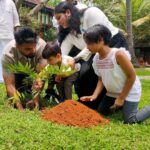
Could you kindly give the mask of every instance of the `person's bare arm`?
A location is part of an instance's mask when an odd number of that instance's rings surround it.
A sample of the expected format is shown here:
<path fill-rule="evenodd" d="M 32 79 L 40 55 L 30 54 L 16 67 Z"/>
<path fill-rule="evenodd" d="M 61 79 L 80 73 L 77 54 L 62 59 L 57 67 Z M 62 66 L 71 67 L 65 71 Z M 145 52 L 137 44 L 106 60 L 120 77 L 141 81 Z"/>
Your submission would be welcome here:
<path fill-rule="evenodd" d="M 94 95 L 88 96 L 84 96 L 79 99 L 82 101 L 92 101 L 96 99 L 99 95 L 103 89 L 103 87 L 104 87 L 102 82 L 100 78 L 97 83 L 97 85 L 93 94 Z"/>
<path fill-rule="evenodd" d="M 15 87 L 15 78 L 13 74 L 9 75 L 5 75 L 7 74 L 3 75 L 6 88 L 7 94 L 9 97 L 13 97 L 14 95 L 17 91 Z M 23 110 L 21 109 L 23 109 L 22 105 L 19 101 L 19 98 L 16 102 L 16 105 L 17 109 Z"/>
<path fill-rule="evenodd" d="M 134 83 L 136 78 L 136 74 L 133 66 L 131 62 L 127 56 L 128 55 L 125 55 L 123 51 L 120 51 L 116 53 L 116 58 L 117 62 L 123 70 L 127 78 L 126 80 L 122 91 L 116 100 L 114 105 L 116 106 L 114 107 L 119 107 L 123 106 L 125 98 L 126 98 Z"/>

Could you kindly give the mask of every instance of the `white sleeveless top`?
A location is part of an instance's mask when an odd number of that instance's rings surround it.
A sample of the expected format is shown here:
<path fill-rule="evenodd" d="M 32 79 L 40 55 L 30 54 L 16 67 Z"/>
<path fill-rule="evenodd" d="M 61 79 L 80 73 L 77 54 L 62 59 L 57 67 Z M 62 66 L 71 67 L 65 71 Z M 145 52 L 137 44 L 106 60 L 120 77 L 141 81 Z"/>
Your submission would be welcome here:
<path fill-rule="evenodd" d="M 123 50 L 127 56 L 131 59 L 129 52 L 122 48 L 118 49 L 113 47 L 111 51 L 106 58 L 102 59 L 100 59 L 100 55 L 97 53 L 93 59 L 93 67 L 95 72 L 102 80 L 103 84 L 107 91 L 107 94 L 105 95 L 117 98 L 122 91 L 123 88 L 127 77 L 126 76 L 121 67 L 117 64 L 116 57 L 116 52 L 121 50 L 121 51 Z M 136 79 L 128 95 L 125 99 L 126 101 L 137 102 L 140 100 L 141 94 L 141 85 L 139 80 L 137 76 Z"/>

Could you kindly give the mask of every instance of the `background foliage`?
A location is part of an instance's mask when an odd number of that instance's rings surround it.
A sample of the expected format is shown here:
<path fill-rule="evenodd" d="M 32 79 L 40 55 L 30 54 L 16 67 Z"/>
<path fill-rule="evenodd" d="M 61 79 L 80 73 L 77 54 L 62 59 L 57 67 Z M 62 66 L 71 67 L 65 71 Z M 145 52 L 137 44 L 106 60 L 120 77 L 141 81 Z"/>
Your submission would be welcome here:
<path fill-rule="evenodd" d="M 108 16 L 108 17 L 113 23 L 115 25 L 121 29 L 124 29 L 122 30 L 126 31 L 126 0 L 104 0 L 106 1 L 100 0 L 93 0 L 94 4 L 104 11 Z M 150 14 L 150 1 L 148 0 L 131 0 L 132 2 L 132 22 L 133 22 L 141 18 L 143 18 L 149 14 Z M 142 42 L 148 42 L 149 44 L 150 36 L 150 19 L 149 17 L 149 21 L 146 21 L 141 25 L 137 27 L 133 26 L 133 31 L 134 41 L 135 43 Z"/>

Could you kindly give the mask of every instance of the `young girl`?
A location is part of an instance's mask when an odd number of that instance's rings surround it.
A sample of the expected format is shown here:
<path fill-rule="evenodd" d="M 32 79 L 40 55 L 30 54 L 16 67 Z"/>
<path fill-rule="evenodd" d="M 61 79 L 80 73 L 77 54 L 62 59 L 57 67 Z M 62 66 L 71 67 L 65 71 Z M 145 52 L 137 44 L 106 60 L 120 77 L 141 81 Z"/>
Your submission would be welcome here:
<path fill-rule="evenodd" d="M 99 78 L 96 88 L 92 96 L 86 96 L 79 98 L 83 101 L 92 101 L 96 99 L 101 92 L 103 88 L 104 87 L 105 87 L 107 91 L 106 95 L 102 100 L 98 108 L 99 112 L 105 115 L 107 115 L 110 113 L 110 109 L 117 109 L 123 107 L 123 113 L 124 123 L 137 123 L 141 122 L 150 117 L 150 105 L 144 108 L 140 111 L 137 110 L 138 105 L 141 95 L 141 85 L 139 80 L 136 76 L 133 66 L 130 60 L 131 59 L 129 53 L 121 48 L 110 48 L 108 45 L 110 41 L 111 37 L 111 33 L 108 28 L 104 26 L 99 24 L 89 28 L 84 34 L 84 39 L 87 45 L 87 47 L 92 53 L 96 53 L 96 54 L 93 59 L 93 67 L 95 72 Z"/>

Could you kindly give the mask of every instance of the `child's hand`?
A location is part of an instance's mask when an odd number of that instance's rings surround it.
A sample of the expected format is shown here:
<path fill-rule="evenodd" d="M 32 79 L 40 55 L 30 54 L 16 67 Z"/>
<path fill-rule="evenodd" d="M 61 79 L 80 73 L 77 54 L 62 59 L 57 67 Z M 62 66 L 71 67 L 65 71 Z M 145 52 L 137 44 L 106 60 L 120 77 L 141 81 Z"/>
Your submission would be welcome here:
<path fill-rule="evenodd" d="M 40 79 L 36 79 L 34 83 L 33 84 L 32 89 L 36 90 L 37 91 L 41 90 L 41 89 L 43 86 L 43 81 Z"/>
<path fill-rule="evenodd" d="M 62 80 L 62 76 L 60 75 L 56 75 L 55 80 L 56 82 L 60 82 Z"/>
<path fill-rule="evenodd" d="M 35 98 L 34 99 L 35 108 L 38 109 L 39 109 L 39 102 L 40 100 L 38 96 Z"/>
<path fill-rule="evenodd" d="M 83 101 L 93 101 L 97 98 L 93 96 L 93 95 L 91 96 L 86 96 L 80 97 L 80 100 Z"/>
<path fill-rule="evenodd" d="M 26 104 L 26 108 L 31 109 L 32 109 L 36 106 L 35 105 L 33 100 L 29 100 Z"/>
<path fill-rule="evenodd" d="M 113 105 L 109 108 L 112 110 L 116 110 L 123 106 L 124 104 L 124 100 L 119 98 L 119 96 L 115 101 L 114 105 Z"/>
<path fill-rule="evenodd" d="M 31 109 L 35 108 L 38 109 L 39 109 L 39 100 L 34 100 L 36 99 L 32 100 L 31 100 L 26 103 L 26 108 Z"/>

